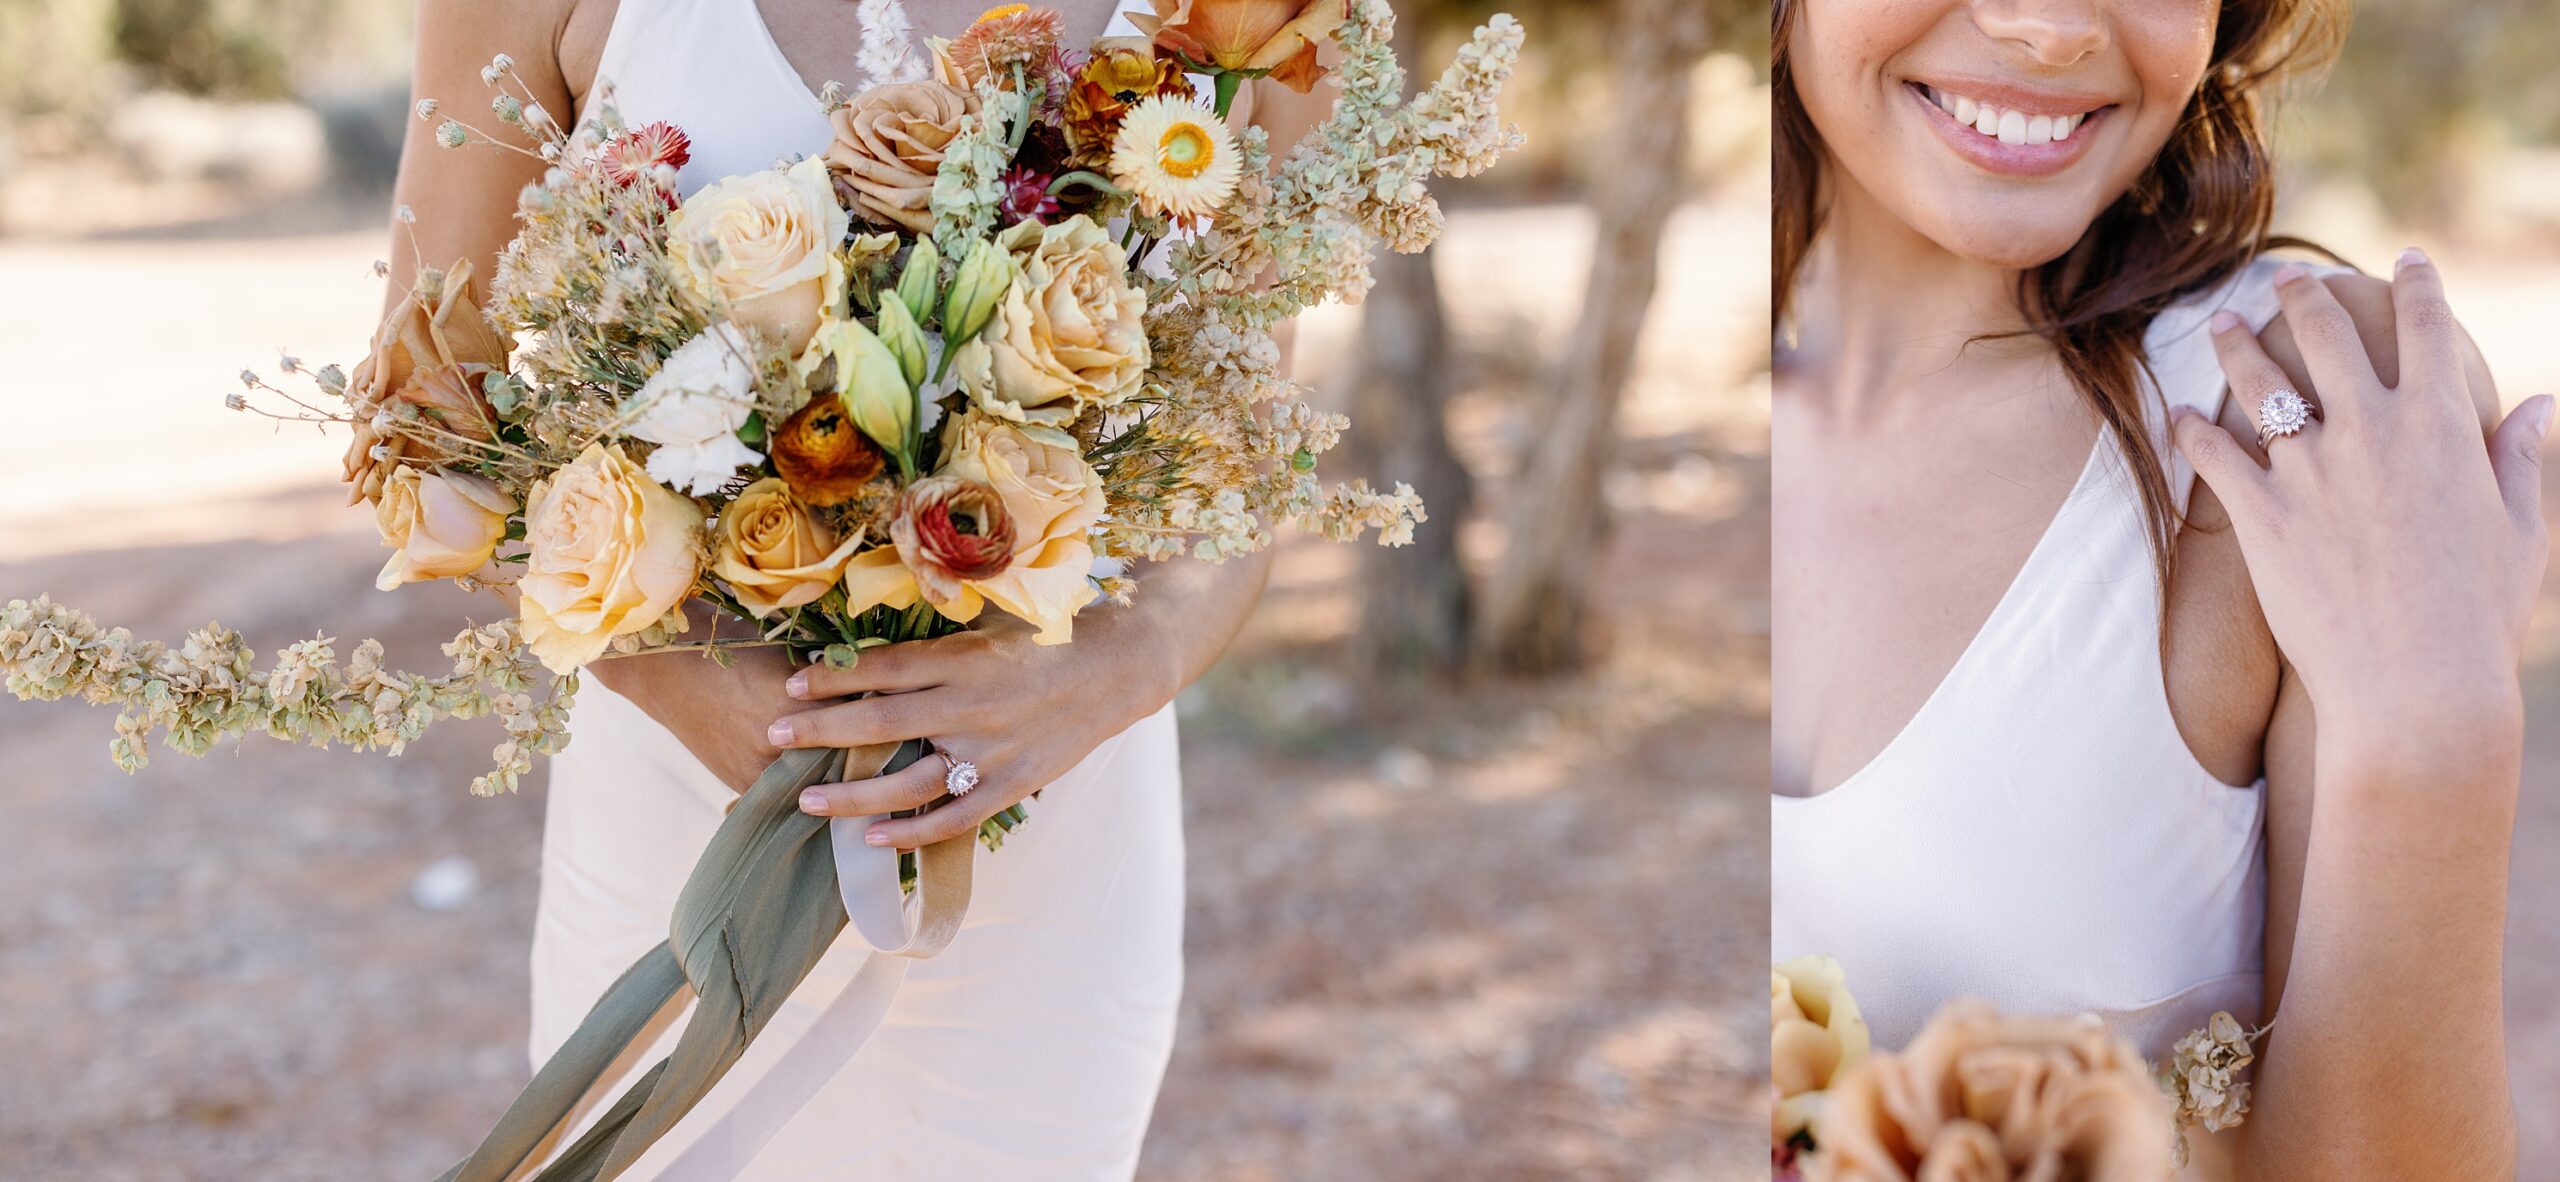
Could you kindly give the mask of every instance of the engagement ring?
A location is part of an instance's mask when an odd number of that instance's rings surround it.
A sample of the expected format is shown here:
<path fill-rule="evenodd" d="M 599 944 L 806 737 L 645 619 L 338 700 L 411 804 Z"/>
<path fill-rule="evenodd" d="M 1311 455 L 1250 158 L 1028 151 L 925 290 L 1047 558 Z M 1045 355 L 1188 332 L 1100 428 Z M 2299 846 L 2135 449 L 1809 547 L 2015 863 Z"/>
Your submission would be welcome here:
<path fill-rule="evenodd" d="M 973 762 L 956 759 L 947 752 L 937 751 L 947 766 L 945 785 L 947 793 L 955 798 L 964 796 L 979 785 L 980 779 L 979 769 Z"/>
<path fill-rule="evenodd" d="M 2307 424 L 2319 418 L 2319 410 L 2294 391 L 2282 388 L 2268 392 L 2258 406 L 2259 440 L 2262 450 L 2275 439 L 2296 434 Z"/>

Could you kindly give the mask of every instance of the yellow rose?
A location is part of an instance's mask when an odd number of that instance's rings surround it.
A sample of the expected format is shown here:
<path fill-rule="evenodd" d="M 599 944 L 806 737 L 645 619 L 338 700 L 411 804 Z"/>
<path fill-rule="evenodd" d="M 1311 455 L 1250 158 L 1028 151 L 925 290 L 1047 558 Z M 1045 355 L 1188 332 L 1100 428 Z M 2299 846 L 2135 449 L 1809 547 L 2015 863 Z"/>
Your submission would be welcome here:
<path fill-rule="evenodd" d="M 390 472 L 375 506 L 376 523 L 384 544 L 397 550 L 378 576 L 377 587 L 387 591 L 407 583 L 470 575 L 488 562 L 505 533 L 507 516 L 516 506 L 492 481 L 473 475 L 402 466 Z"/>
<path fill-rule="evenodd" d="M 2023 1178 L 2074 1178 L 2094 1182 L 2156 1182 L 2171 1176 L 2171 1103 L 2131 1044 L 2115 1036 L 2094 1018 L 2008 1017 L 1978 1002 L 1959 1002 L 1938 1013 L 1902 1053 L 1878 1055 L 1842 1072 L 1832 1087 L 1817 1134 L 1818 1149 L 1804 1164 L 1806 1182 L 2002 1182 Z"/>
<path fill-rule="evenodd" d="M 522 633 L 527 644 L 554 672 L 569 673 L 602 655 L 614 638 L 641 630 L 659 621 L 690 593 L 702 568 L 702 512 L 694 502 L 655 483 L 619 449 L 592 444 L 577 460 L 535 486 L 527 510 L 528 567 L 520 583 Z"/>
<path fill-rule="evenodd" d="M 988 602 L 1038 627 L 1039 644 L 1067 643 L 1073 617 L 1092 597 L 1090 573 L 1094 558 L 1089 533 L 1106 508 L 1101 478 L 1083 458 L 1072 437 L 1050 428 L 1009 424 L 974 412 L 961 415 L 950 428 L 945 466 L 936 474 L 992 489 L 1003 507 L 1002 520 L 1011 535 L 1010 562 L 982 578 L 966 577 L 979 572 L 935 562 L 937 589 L 928 594 L 900 555 L 900 547 L 879 547 L 855 556 L 844 577 L 849 610 L 856 613 L 878 603 L 904 609 L 923 595 L 947 618 L 967 622 Z M 926 529 L 922 541 L 931 545 L 934 530 Z"/>
<path fill-rule="evenodd" d="M 1839 1073 L 1867 1059 L 1871 1047 L 1868 1028 L 1845 982 L 1845 973 L 1835 958 L 1809 955 L 1774 966 L 1771 980 L 1772 1080 L 1776 1093 L 1772 1128 L 1773 1144 L 1781 1145 L 1812 1123 L 1821 1108 L 1824 1093 Z"/>
<path fill-rule="evenodd" d="M 686 283 L 706 304 L 726 308 L 730 319 L 796 355 L 815 331 L 828 294 L 842 289 L 840 245 L 851 221 L 837 203 L 825 162 L 811 157 L 783 170 L 767 170 L 724 179 L 701 189 L 668 216 L 669 254 Z"/>
<path fill-rule="evenodd" d="M 1144 294 L 1128 283 L 1126 255 L 1095 222 L 1081 215 L 1048 227 L 1032 221 L 1016 223 L 996 240 L 1014 259 L 1018 276 L 1002 297 L 985 329 L 966 343 L 957 357 L 957 373 L 980 409 L 1013 421 L 1064 426 L 1088 406 L 1113 406 L 1137 392 L 1149 364 Z"/>
<path fill-rule="evenodd" d="M 723 512 L 716 528 L 712 574 L 729 585 L 741 604 L 759 618 L 815 601 L 836 583 L 862 538 L 842 538 L 792 496 L 786 481 L 767 477 L 748 486 Z"/>

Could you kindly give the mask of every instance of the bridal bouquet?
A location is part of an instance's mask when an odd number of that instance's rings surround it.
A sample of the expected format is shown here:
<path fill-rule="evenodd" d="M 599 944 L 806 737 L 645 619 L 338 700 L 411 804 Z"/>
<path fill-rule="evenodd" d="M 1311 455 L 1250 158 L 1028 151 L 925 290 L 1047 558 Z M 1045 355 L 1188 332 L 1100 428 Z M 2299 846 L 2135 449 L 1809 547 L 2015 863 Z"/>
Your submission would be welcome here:
<path fill-rule="evenodd" d="M 1139 593 L 1134 564 L 1187 554 L 1214 562 L 1269 545 L 1275 524 L 1400 545 L 1424 516 L 1411 489 L 1324 484 L 1316 465 L 1346 427 L 1278 373 L 1273 328 L 1310 305 L 1364 293 L 1373 246 L 1424 250 L 1443 224 L 1426 180 L 1481 172 L 1518 143 L 1494 107 L 1522 41 L 1515 21 L 1494 16 L 1434 84 L 1407 100 L 1386 0 L 1158 0 L 1141 36 L 1066 46 L 1058 12 L 1016 4 L 989 11 L 957 39 L 918 44 L 896 0 L 863 0 L 865 87 L 824 96 L 834 135 L 818 152 L 682 191 L 692 144 L 680 126 L 625 123 L 606 88 L 573 126 L 541 107 L 500 54 L 484 72 L 505 138 L 444 118 L 435 135 L 446 148 L 527 152 L 545 162 L 484 292 L 468 261 L 423 271 L 352 371 L 283 360 L 284 379 L 248 373 L 233 408 L 350 428 L 345 472 L 392 551 L 380 587 L 437 579 L 513 590 L 516 616 L 457 636 L 451 672 L 425 677 L 386 670 L 380 645 L 302 641 L 261 672 L 244 638 L 212 625 L 172 651 L 42 599 L 0 609 L 0 665 L 16 695 L 117 705 L 116 760 L 139 768 L 152 731 L 186 754 L 247 733 L 396 753 L 438 719 L 495 716 L 507 732 L 476 792 L 503 792 L 563 743 L 580 669 L 625 654 L 782 645 L 803 658 L 850 664 L 868 647 L 956 631 L 991 609 L 1034 624 L 1040 643 L 1068 643 L 1082 607 Z M 913 743 L 871 751 L 787 753 L 739 802 L 683 892 L 669 943 L 632 968 L 453 1179 L 499 1179 L 541 1159 L 595 1099 L 611 1061 L 688 993 L 700 1004 L 675 1053 L 628 1091 L 537 1178 L 607 1178 L 622 1171 L 714 1084 L 849 919 L 825 825 L 793 807 L 802 786 L 876 774 L 927 754 Z M 968 842 L 902 855 L 883 951 L 930 956 L 966 904 Z M 1245 80 L 1264 76 L 1305 93 L 1330 71 L 1341 88 L 1331 116 L 1284 158 L 1227 118 Z M 988 848 L 1026 817 L 1018 805 L 980 827 Z M 972 768 L 954 762 L 948 792 L 968 792 Z"/>
<path fill-rule="evenodd" d="M 1772 1176 L 1792 1182 L 2010 1182 L 2166 1182 L 2186 1161 L 2184 1130 L 2194 1124 L 2215 1132 L 2238 1124 L 2248 1108 L 2248 1084 L 2237 1077 L 2250 1062 L 2256 1036 L 2224 1012 L 2178 1042 L 2169 1071 L 2155 1074 L 2132 1046 L 2091 1015 L 2074 1018 L 2004 1015 L 1979 1002 L 1961 1000 L 1944 1008 L 1899 1052 L 1876 1052 L 1838 961 L 1817 955 L 1776 965 L 1772 973 Z"/>

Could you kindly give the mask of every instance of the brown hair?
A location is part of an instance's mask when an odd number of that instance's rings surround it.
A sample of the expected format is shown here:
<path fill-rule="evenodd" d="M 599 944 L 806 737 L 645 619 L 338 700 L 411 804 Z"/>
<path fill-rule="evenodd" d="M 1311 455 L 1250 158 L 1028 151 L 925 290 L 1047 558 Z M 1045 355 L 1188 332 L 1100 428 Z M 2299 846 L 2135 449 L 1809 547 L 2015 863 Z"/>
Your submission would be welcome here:
<path fill-rule="evenodd" d="M 2335 55 L 2347 26 L 2346 0 L 2230 0 L 2221 7 L 2210 64 L 2182 119 L 2146 175 L 2101 214 L 2068 252 L 2018 275 L 2018 304 L 2031 323 L 2024 331 L 2053 345 L 2066 375 L 2129 459 L 2139 488 L 2157 571 L 2166 583 L 2175 514 L 2160 453 L 2146 430 L 2140 392 L 2144 336 L 2151 319 L 2181 297 L 2222 281 L 2266 248 L 2309 244 L 2268 235 L 2274 200 L 2271 164 L 2262 126 L 2261 93 L 2277 80 L 2326 65 Z M 1807 0 L 1774 0 L 1772 5 L 1773 177 L 1773 320 L 1783 323 L 1792 290 L 1819 228 L 1821 142 L 1793 87 L 1788 48 L 1793 15 Z"/>

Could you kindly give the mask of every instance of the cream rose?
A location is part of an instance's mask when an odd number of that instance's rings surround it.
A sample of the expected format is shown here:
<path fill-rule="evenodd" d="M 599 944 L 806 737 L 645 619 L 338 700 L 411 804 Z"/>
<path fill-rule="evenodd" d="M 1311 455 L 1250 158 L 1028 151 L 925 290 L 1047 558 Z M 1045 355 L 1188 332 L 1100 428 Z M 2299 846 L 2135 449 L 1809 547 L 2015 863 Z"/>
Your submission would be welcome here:
<path fill-rule="evenodd" d="M 988 602 L 1038 627 L 1038 644 L 1066 643 L 1071 637 L 1072 618 L 1092 597 L 1090 574 L 1094 556 L 1088 534 L 1106 508 L 1101 478 L 1083 458 L 1071 437 L 1051 428 L 1015 425 L 970 412 L 950 426 L 945 465 L 938 474 L 987 486 L 1001 501 L 1012 541 L 1010 562 L 984 578 L 952 578 L 956 591 L 931 602 L 947 618 L 967 622 Z M 922 596 L 916 577 L 892 546 L 857 554 L 844 575 L 849 610 L 857 612 L 879 603 L 904 608 Z"/>
<path fill-rule="evenodd" d="M 1806 1182 L 2002 1182 L 2022 1178 L 2078 1179 L 2082 1182 L 2158 1182 L 2171 1176 L 2171 1103 L 2131 1044 L 2115 1036 L 2094 1018 L 2005 1017 L 1978 1003 L 1964 1001 L 1939 1012 L 1904 1052 L 1877 1056 L 1843 1072 L 1831 1088 L 1817 1133 L 1818 1149 L 1805 1163 Z"/>
<path fill-rule="evenodd" d="M 591 445 L 578 459 L 535 486 L 526 512 L 528 566 L 519 584 L 522 631 L 527 644 L 554 672 L 569 673 L 602 655 L 614 639 L 655 624 L 689 594 L 702 568 L 703 514 L 694 502 L 651 481 L 619 448 Z"/>
<path fill-rule="evenodd" d="M 1116 405 L 1138 391 L 1149 363 L 1144 294 L 1128 283 L 1126 254 L 1089 218 L 1078 216 L 1048 227 L 1029 221 L 1015 224 L 996 239 L 1014 258 L 1019 274 L 982 332 L 964 345 L 957 358 L 957 372 L 979 408 L 1010 421 L 1064 426 L 1088 406 Z"/>
<path fill-rule="evenodd" d="M 375 505 L 375 520 L 383 542 L 397 551 L 378 575 L 377 587 L 387 591 L 407 583 L 470 575 L 488 562 L 506 531 L 507 516 L 516 508 L 512 501 L 495 483 L 474 475 L 401 466 L 390 471 Z"/>
<path fill-rule="evenodd" d="M 930 200 L 944 152 L 959 130 L 962 119 L 978 110 L 973 92 L 937 80 L 873 86 L 830 115 L 835 139 L 822 155 L 826 165 L 844 177 L 858 212 L 867 219 L 923 235 L 932 231 Z"/>
<path fill-rule="evenodd" d="M 816 330 L 827 293 L 841 288 L 839 246 L 848 231 L 851 219 L 837 204 L 824 162 L 813 157 L 781 170 L 770 169 L 718 181 L 701 189 L 668 216 L 669 254 L 688 285 L 704 302 L 727 308 L 730 319 L 767 337 L 788 353 L 798 354 Z"/>
<path fill-rule="evenodd" d="M 750 485 L 724 509 L 716 527 L 711 574 L 729 585 L 741 604 L 759 618 L 813 602 L 835 585 L 862 538 L 842 538 L 792 496 L 786 481 L 768 477 Z"/>

